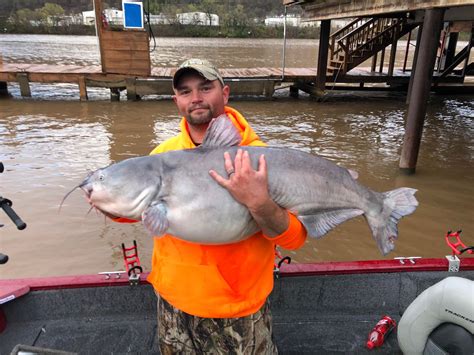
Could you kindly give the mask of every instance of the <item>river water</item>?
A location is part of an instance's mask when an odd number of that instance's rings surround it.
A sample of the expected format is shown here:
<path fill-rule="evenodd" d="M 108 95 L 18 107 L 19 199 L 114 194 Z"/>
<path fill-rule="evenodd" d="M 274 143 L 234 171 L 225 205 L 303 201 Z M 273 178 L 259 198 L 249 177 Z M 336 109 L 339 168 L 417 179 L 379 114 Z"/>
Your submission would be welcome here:
<path fill-rule="evenodd" d="M 0 253 L 10 255 L 9 263 L 0 266 L 0 278 L 5 278 L 84 274 L 123 269 L 121 244 L 131 245 L 134 239 L 138 242 L 141 260 L 145 270 L 149 270 L 152 247 L 152 240 L 140 224 L 130 225 L 116 224 L 93 212 L 88 213 L 89 207 L 79 191 L 73 193 L 59 211 L 59 205 L 65 194 L 80 182 L 89 171 L 130 157 L 148 154 L 157 144 L 177 133 L 179 119 L 172 100 L 153 97 L 137 102 L 110 102 L 107 90 L 95 89 L 89 91 L 90 102 L 79 102 L 77 85 L 44 85 L 32 84 L 32 99 L 21 99 L 17 85 L 8 85 L 13 98 L 0 101 L 0 160 L 5 166 L 5 172 L 0 175 L 0 195 L 13 201 L 13 207 L 29 226 L 23 231 L 17 231 L 4 213 L 0 214 Z M 272 101 L 255 98 L 232 100 L 230 104 L 245 114 L 257 133 L 270 145 L 290 147 L 320 155 L 359 173 L 359 180 L 379 192 L 403 186 L 415 187 L 420 205 L 414 214 L 403 219 L 399 225 L 399 238 L 395 251 L 385 257 L 380 256 L 365 220 L 361 217 L 345 223 L 320 240 L 309 240 L 303 248 L 295 252 L 284 252 L 296 262 L 361 260 L 389 258 L 400 256 L 442 257 L 450 253 L 443 238 L 447 230 L 463 229 L 462 237 L 465 244 L 474 246 L 474 97 L 466 95 L 430 97 L 416 175 L 400 176 L 398 169 L 399 156 L 404 133 L 404 120 L 407 108 L 404 93 L 334 93 L 325 102 L 317 102 L 305 95 L 293 100 L 282 90 Z M 153 65 L 175 66 L 185 57 L 197 56 L 210 58 L 221 67 L 281 66 L 281 40 L 203 39 L 157 39 L 157 50 L 151 54 Z M 95 37 L 0 35 L 0 50 L 4 62 L 97 65 L 99 60 Z M 316 40 L 289 40 L 287 48 L 287 67 L 315 66 L 317 54 Z"/>

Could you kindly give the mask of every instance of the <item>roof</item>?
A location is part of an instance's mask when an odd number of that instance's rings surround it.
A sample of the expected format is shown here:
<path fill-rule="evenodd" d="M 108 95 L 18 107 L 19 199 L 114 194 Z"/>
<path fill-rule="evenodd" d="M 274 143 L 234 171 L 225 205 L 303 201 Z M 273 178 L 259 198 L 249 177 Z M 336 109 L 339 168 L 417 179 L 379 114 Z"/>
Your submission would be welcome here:
<path fill-rule="evenodd" d="M 474 6 L 474 0 L 440 0 L 418 1 L 392 0 L 393 1 L 381 0 L 368 1 L 362 0 L 283 0 L 283 4 L 287 6 L 300 5 L 304 10 L 304 16 L 309 20 L 321 20 L 342 18 L 361 17 L 371 16 L 385 14 L 423 10 L 431 8 L 448 8 L 463 6 Z M 470 19 L 474 19 L 474 11 L 470 11 Z"/>

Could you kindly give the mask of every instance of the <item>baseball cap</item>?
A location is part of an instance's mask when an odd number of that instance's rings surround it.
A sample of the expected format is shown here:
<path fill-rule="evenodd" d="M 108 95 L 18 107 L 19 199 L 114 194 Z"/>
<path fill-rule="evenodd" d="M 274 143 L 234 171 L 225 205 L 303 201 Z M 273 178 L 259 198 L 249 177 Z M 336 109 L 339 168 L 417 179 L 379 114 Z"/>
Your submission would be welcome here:
<path fill-rule="evenodd" d="M 173 87 L 176 88 L 178 82 L 180 77 L 186 72 L 193 70 L 197 72 L 206 79 L 212 81 L 219 80 L 222 85 L 224 85 L 224 82 L 220 74 L 215 66 L 207 60 L 195 58 L 193 58 L 185 61 L 180 65 L 173 78 Z"/>

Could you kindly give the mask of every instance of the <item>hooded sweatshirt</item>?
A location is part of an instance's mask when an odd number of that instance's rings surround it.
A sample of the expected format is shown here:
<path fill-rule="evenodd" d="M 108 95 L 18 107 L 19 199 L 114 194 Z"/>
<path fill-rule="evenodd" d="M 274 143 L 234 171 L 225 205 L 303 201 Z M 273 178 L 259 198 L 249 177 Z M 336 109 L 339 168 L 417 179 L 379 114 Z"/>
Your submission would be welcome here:
<path fill-rule="evenodd" d="M 247 316 L 256 312 L 262 307 L 273 288 L 273 273 L 275 254 L 275 244 L 287 249 L 295 249 L 300 247 L 306 239 L 306 230 L 295 216 L 289 213 L 289 228 L 280 235 L 272 238 L 265 236 L 262 232 L 258 232 L 239 242 L 225 245 L 204 245 L 188 242 L 169 235 L 155 237 L 152 259 L 152 270 L 148 277 L 155 290 L 169 303 L 180 310 L 192 315 L 209 318 L 230 318 Z M 265 145 L 251 128 L 243 116 L 236 110 L 226 106 L 225 112 L 242 136 L 241 146 L 261 146 Z M 173 150 L 192 149 L 196 147 L 191 138 L 186 120 L 182 118 L 180 125 L 180 133 L 164 142 L 150 153 L 157 154 Z"/>

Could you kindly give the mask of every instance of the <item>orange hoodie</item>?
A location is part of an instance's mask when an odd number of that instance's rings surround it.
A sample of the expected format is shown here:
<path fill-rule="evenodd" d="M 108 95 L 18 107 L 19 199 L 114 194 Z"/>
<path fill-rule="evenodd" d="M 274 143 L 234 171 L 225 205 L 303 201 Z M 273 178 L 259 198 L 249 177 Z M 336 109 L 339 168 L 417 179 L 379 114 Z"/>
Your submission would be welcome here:
<path fill-rule="evenodd" d="M 229 318 L 246 316 L 258 312 L 273 288 L 274 248 L 276 244 L 288 249 L 295 249 L 301 246 L 306 238 L 306 230 L 295 216 L 290 213 L 290 225 L 285 232 L 271 239 L 259 232 L 240 242 L 223 245 L 204 245 L 187 242 L 170 235 L 155 237 L 152 259 L 152 270 L 148 277 L 149 281 L 164 299 L 175 307 L 187 313 L 201 317 L 216 318 Z M 196 148 L 190 137 L 187 122 L 183 117 L 180 125 L 181 131 L 178 135 L 166 141 L 153 150 L 151 154 L 175 150 Z M 225 111 L 242 136 L 241 145 L 264 146 L 242 115 L 231 107 L 226 107 Z"/>

